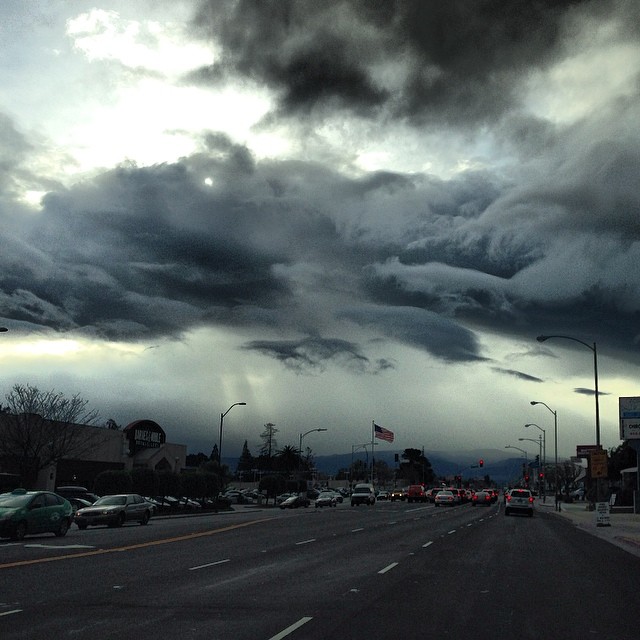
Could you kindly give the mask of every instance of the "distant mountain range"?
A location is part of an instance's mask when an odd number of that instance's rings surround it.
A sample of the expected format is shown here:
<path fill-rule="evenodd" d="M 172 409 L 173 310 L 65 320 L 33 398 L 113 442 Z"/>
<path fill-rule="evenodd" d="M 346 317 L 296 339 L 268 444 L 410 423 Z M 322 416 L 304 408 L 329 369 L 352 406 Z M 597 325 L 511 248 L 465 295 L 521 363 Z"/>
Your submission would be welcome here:
<path fill-rule="evenodd" d="M 498 484 L 505 484 L 522 476 L 523 457 L 514 458 L 500 450 L 486 449 L 488 450 L 424 452 L 425 456 L 429 461 L 437 477 L 452 477 L 460 474 L 464 480 L 474 477 L 483 477 L 487 475 Z M 314 455 L 314 461 L 318 471 L 329 476 L 335 476 L 340 469 L 348 469 L 352 462 L 352 454 L 335 454 L 326 456 Z M 385 461 L 391 468 L 396 468 L 395 453 L 402 460 L 401 456 L 404 451 L 377 451 L 376 459 Z M 365 456 L 359 452 L 353 459 L 366 460 Z M 483 460 L 483 468 L 479 467 L 479 460 Z"/>

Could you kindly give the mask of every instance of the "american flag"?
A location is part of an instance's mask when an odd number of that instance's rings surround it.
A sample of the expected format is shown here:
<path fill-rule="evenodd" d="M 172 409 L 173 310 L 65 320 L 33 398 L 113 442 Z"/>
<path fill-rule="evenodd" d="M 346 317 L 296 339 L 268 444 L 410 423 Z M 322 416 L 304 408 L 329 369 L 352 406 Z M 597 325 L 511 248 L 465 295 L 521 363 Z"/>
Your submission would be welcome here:
<path fill-rule="evenodd" d="M 392 443 L 394 440 L 394 433 L 387 429 L 374 423 L 374 427 L 375 437 L 386 441 Z"/>

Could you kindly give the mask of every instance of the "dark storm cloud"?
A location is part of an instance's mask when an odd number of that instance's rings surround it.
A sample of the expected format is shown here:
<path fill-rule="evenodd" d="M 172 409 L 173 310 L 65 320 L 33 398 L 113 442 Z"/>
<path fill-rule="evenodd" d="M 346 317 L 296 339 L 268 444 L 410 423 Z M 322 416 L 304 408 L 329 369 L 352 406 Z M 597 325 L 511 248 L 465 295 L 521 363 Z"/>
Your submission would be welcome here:
<path fill-rule="evenodd" d="M 318 337 L 310 337 L 304 339 L 279 341 L 259 340 L 248 342 L 243 348 L 247 350 L 256 351 L 280 361 L 286 367 L 300 373 L 314 372 L 323 370 L 330 361 L 337 362 L 343 366 L 361 372 L 375 373 L 384 369 L 394 368 L 391 362 L 384 360 L 380 360 L 373 363 L 363 355 L 359 346 L 355 343 L 339 339 L 325 339 Z"/>
<path fill-rule="evenodd" d="M 241 75 L 271 88 L 277 93 L 281 112 L 292 114 L 341 107 L 365 116 L 379 113 L 381 109 L 398 118 L 409 117 L 417 122 L 438 121 L 467 126 L 496 120 L 521 102 L 520 82 L 533 70 L 546 68 L 565 54 L 574 16 L 605 11 L 599 4 L 612 5 L 627 13 L 630 20 L 639 15 L 631 2 L 601 3 L 590 1 L 557 2 L 553 0 L 474 0 L 401 0 L 393 1 L 349 0 L 317 2 L 313 0 L 242 0 L 233 4 L 211 0 L 203 2 L 194 22 L 197 33 L 222 45 L 221 60 L 191 76 L 197 82 L 218 82 L 226 77 Z"/>
<path fill-rule="evenodd" d="M 484 359 L 479 354 L 479 346 L 474 333 L 443 317 L 425 310 L 413 307 L 376 307 L 372 305 L 364 305 L 356 309 L 346 309 L 341 312 L 340 317 L 354 322 L 362 326 L 374 328 L 390 338 L 426 351 L 446 361 L 455 362 L 479 361 Z"/>
<path fill-rule="evenodd" d="M 530 375 L 516 370 L 500 368 L 501 367 L 492 367 L 492 370 L 496 372 L 514 377 L 524 381 L 531 382 L 543 382 L 543 380 L 535 376 Z"/>

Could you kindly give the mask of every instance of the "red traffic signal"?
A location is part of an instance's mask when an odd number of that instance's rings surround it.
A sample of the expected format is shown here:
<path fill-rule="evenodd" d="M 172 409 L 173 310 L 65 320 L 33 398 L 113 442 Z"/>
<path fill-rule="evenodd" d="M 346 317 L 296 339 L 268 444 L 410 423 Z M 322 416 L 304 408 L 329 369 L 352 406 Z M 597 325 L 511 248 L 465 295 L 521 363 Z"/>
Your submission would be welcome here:
<path fill-rule="evenodd" d="M 485 460 L 481 459 L 479 461 L 479 466 L 482 467 L 483 467 L 484 463 L 484 461 Z"/>

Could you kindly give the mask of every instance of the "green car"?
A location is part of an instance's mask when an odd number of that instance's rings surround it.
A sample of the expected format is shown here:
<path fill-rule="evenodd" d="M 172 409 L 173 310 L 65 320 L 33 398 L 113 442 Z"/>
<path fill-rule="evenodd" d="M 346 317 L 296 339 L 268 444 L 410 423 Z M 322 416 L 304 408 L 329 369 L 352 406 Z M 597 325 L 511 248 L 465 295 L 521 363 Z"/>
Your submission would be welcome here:
<path fill-rule="evenodd" d="M 0 538 L 10 538 L 20 540 L 29 534 L 52 533 L 60 537 L 66 534 L 73 519 L 73 510 L 71 504 L 64 498 L 52 492 L 44 491 L 27 491 L 23 489 L 17 489 L 10 493 L 0 494 Z"/>

